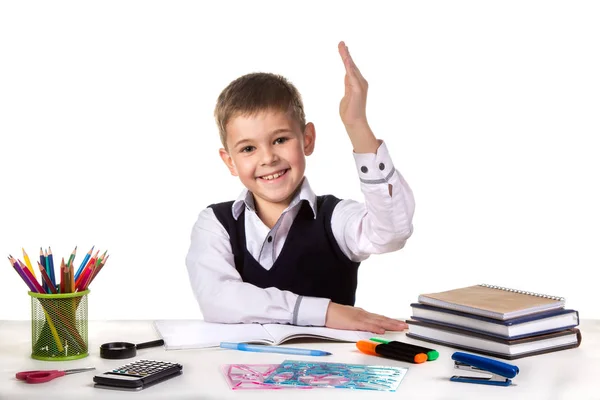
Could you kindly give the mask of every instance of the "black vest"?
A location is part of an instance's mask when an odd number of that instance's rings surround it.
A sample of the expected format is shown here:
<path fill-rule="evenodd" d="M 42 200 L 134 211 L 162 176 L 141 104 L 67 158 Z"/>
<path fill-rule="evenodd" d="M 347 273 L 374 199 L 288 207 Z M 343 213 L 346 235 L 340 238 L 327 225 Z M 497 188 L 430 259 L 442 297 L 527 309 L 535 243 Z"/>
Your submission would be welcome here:
<path fill-rule="evenodd" d="M 340 199 L 330 195 L 317 197 L 317 215 L 315 219 L 309 203 L 303 199 L 300 210 L 291 227 L 285 243 L 278 257 L 270 270 L 264 269 L 247 250 L 245 234 L 245 208 L 236 221 L 232 214 L 232 201 L 211 205 L 216 217 L 229 234 L 236 268 L 244 281 L 262 288 L 275 287 L 281 290 L 287 290 L 299 295 L 328 298 L 337 303 L 347 305 L 354 305 L 357 282 L 357 271 L 360 263 L 349 260 L 340 249 L 331 230 L 331 217 L 334 209 Z"/>

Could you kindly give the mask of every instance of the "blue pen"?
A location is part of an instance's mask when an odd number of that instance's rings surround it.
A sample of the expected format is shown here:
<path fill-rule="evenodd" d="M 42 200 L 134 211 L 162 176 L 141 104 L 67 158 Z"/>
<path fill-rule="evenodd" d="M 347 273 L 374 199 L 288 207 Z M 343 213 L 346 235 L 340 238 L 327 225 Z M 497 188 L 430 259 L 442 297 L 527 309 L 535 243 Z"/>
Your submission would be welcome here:
<path fill-rule="evenodd" d="M 324 351 L 307 349 L 282 347 L 265 345 L 252 345 L 241 343 L 221 342 L 219 347 L 224 348 L 238 350 L 256 352 L 281 353 L 282 354 L 305 355 L 310 356 L 327 356 L 332 354 Z"/>

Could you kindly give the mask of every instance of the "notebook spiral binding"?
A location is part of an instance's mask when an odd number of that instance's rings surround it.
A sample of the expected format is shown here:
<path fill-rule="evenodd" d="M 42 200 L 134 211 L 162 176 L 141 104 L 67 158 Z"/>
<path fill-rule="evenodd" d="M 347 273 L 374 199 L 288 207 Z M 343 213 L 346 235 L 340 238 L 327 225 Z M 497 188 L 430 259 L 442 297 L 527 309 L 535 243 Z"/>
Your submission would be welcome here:
<path fill-rule="evenodd" d="M 566 299 L 565 298 L 558 296 L 554 296 L 537 293 L 525 291 L 514 289 L 498 286 L 486 284 L 480 284 L 479 286 L 495 289 L 522 294 L 539 297 L 546 298 L 552 300 L 559 301 L 563 301 Z"/>

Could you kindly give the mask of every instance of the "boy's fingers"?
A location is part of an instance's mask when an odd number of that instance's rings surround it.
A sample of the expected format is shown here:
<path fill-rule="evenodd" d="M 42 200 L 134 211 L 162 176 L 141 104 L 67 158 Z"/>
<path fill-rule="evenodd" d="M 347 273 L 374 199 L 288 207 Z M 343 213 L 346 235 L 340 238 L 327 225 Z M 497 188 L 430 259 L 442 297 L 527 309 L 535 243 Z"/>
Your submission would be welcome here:
<path fill-rule="evenodd" d="M 347 74 L 352 64 L 349 59 L 349 54 L 347 46 L 346 47 L 343 41 L 338 44 L 338 51 L 346 69 Z"/>
<path fill-rule="evenodd" d="M 343 41 L 340 41 L 338 45 L 338 50 L 341 57 L 345 64 L 345 62 L 349 54 L 348 48 Z"/>
<path fill-rule="evenodd" d="M 347 46 L 345 46 L 345 52 L 346 58 L 348 61 L 350 68 L 355 75 L 359 78 L 364 80 L 364 78 L 361 73 L 359 68 L 357 66 L 349 52 L 349 50 Z"/>
<path fill-rule="evenodd" d="M 360 330 L 366 331 L 379 334 L 385 334 L 385 328 L 383 328 L 377 324 L 365 322 L 360 328 Z"/>
<path fill-rule="evenodd" d="M 408 325 L 404 322 L 395 320 L 394 323 L 391 324 L 386 327 L 386 330 L 396 331 L 400 331 L 408 329 Z"/>
<path fill-rule="evenodd" d="M 338 44 L 338 50 L 341 58 L 344 64 L 347 75 L 355 79 L 362 78 L 359 71 L 350 54 L 348 48 L 343 41 Z"/>
<path fill-rule="evenodd" d="M 390 318 L 384 316 L 376 315 L 375 323 L 386 330 L 397 331 L 404 330 L 408 328 L 408 326 L 405 322 Z"/>

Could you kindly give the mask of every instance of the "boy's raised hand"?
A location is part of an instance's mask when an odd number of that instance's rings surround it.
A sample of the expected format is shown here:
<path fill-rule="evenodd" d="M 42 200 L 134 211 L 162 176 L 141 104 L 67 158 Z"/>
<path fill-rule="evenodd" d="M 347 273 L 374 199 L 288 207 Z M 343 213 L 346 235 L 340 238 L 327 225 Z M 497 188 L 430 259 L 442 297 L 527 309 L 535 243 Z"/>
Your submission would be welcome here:
<path fill-rule="evenodd" d="M 368 124 L 366 114 L 366 107 L 368 84 L 354 62 L 345 43 L 343 41 L 338 44 L 338 50 L 345 67 L 345 92 L 340 104 L 339 110 L 340 116 L 353 145 L 355 153 L 375 153 L 379 145 Z"/>
<path fill-rule="evenodd" d="M 338 329 L 368 331 L 379 334 L 384 334 L 386 330 L 393 331 L 399 331 L 409 328 L 405 322 L 390 318 L 380 315 L 367 312 L 361 308 L 343 305 L 332 302 L 330 302 L 327 310 L 325 326 L 331 328 Z"/>
<path fill-rule="evenodd" d="M 368 86 L 367 82 L 360 72 L 353 60 L 345 43 L 343 41 L 338 44 L 338 50 L 344 64 L 346 72 L 344 83 L 345 83 L 345 93 L 340 103 L 340 116 L 344 124 L 348 127 L 367 124 L 366 111 L 366 103 Z"/>

